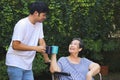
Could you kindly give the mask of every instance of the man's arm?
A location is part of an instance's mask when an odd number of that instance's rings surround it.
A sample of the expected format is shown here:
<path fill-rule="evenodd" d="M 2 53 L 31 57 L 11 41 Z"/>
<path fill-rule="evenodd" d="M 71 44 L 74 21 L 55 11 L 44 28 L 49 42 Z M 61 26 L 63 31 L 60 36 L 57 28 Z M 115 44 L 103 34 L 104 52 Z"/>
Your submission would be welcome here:
<path fill-rule="evenodd" d="M 40 53 L 43 55 L 45 62 L 46 63 L 50 62 L 50 60 L 47 53 L 43 52 Z M 45 47 L 46 48 L 46 43 L 44 39 L 39 39 L 39 45 Z M 45 49 L 45 50 L 46 50 L 47 49 Z"/>
<path fill-rule="evenodd" d="M 24 44 L 17 40 L 14 40 L 12 43 L 12 47 L 14 50 L 27 51 L 34 51 L 41 52 L 45 52 L 45 47 L 41 46 L 29 46 Z"/>
<path fill-rule="evenodd" d="M 39 39 L 39 45 L 42 46 L 46 47 L 46 43 L 44 39 Z"/>

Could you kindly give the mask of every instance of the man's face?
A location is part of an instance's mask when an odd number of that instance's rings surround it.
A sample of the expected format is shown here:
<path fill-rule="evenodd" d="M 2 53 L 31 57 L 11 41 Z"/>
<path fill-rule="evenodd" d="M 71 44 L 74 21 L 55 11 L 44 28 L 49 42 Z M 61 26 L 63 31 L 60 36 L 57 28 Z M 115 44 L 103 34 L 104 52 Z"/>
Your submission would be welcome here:
<path fill-rule="evenodd" d="M 46 13 L 40 13 L 39 15 L 38 13 L 37 21 L 39 22 L 43 22 L 46 18 Z"/>

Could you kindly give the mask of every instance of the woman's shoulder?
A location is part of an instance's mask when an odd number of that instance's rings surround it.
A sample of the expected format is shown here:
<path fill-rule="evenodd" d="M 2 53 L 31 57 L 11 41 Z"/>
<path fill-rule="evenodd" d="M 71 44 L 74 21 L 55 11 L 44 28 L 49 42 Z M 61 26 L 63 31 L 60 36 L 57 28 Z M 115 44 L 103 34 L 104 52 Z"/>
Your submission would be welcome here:
<path fill-rule="evenodd" d="M 91 60 L 85 57 L 81 58 L 83 61 L 91 61 Z"/>
<path fill-rule="evenodd" d="M 66 62 L 67 61 L 67 57 L 61 57 L 57 60 L 61 62 Z"/>
<path fill-rule="evenodd" d="M 81 58 L 83 63 L 93 63 L 93 61 L 87 58 L 83 57 L 84 58 Z"/>
<path fill-rule="evenodd" d="M 61 57 L 58 59 L 58 63 L 65 66 L 67 63 L 68 65 L 67 57 Z"/>
<path fill-rule="evenodd" d="M 60 57 L 59 60 L 64 60 L 68 57 Z"/>

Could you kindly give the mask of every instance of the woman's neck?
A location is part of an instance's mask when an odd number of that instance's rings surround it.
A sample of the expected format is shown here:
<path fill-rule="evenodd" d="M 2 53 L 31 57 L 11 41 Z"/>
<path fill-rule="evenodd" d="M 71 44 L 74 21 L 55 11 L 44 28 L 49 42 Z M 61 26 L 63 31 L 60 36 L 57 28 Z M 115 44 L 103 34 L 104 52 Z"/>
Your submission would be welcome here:
<path fill-rule="evenodd" d="M 78 64 L 80 63 L 80 57 L 76 56 L 68 56 L 68 59 L 71 63 Z"/>

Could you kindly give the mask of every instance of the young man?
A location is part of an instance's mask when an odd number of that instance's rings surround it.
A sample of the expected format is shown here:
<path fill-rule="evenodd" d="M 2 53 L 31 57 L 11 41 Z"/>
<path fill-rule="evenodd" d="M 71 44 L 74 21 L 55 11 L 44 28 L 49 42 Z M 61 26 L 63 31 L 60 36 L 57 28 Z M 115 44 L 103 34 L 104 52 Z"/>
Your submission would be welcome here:
<path fill-rule="evenodd" d="M 45 52 L 46 49 L 45 48 L 46 44 L 44 39 L 43 26 L 42 22 L 46 19 L 46 14 L 47 14 L 49 10 L 47 5 L 43 2 L 33 2 L 29 7 L 30 14 L 29 16 L 22 19 L 17 22 L 15 26 L 12 38 L 12 40 L 9 47 L 6 57 L 7 73 L 8 71 L 9 80 L 34 80 L 32 69 L 32 63 L 36 54 L 36 52 L 38 52 L 42 54 L 45 60 L 45 62 L 49 62 L 49 58 L 47 54 Z"/>

